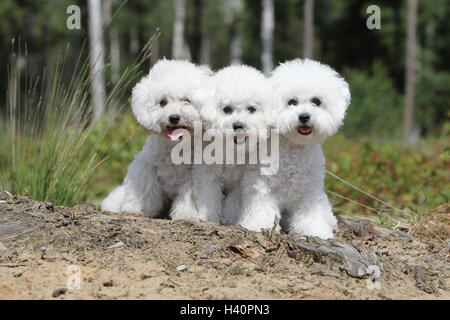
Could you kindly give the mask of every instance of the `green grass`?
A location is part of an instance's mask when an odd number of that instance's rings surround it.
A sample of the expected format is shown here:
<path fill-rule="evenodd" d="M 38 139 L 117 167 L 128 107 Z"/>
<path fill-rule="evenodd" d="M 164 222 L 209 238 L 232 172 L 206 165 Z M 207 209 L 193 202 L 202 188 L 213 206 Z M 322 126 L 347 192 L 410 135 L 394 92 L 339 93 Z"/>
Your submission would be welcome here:
<path fill-rule="evenodd" d="M 28 75 L 27 68 L 23 73 L 16 70 L 16 56 L 13 52 L 9 78 L 7 112 L 0 120 L 0 133 L 2 137 L 0 144 L 0 187 L 14 194 L 27 194 L 33 199 L 41 201 L 50 201 L 60 205 L 71 205 L 86 200 L 91 191 L 86 187 L 93 175 L 106 158 L 105 154 L 99 154 L 101 144 L 110 130 L 120 108 L 117 104 L 124 99 L 124 92 L 128 101 L 128 90 L 139 73 L 137 68 L 147 59 L 150 46 L 150 41 L 133 65 L 125 70 L 119 82 L 112 87 L 106 101 L 104 118 L 95 124 L 91 123 L 90 77 L 87 57 L 81 53 L 76 66 L 65 67 L 66 55 L 62 54 L 56 65 L 55 71 L 50 74 L 44 73 L 40 79 L 21 78 L 22 74 Z M 74 75 L 68 79 L 63 76 L 68 69 Z"/>
<path fill-rule="evenodd" d="M 129 108 L 125 113 L 115 119 L 112 125 L 105 121 L 100 122 L 93 134 L 89 136 L 87 143 L 90 145 L 94 145 L 100 136 L 102 138 L 101 143 L 96 145 L 96 152 L 99 157 L 106 160 L 102 165 L 98 167 L 86 186 L 88 192 L 84 200 L 98 205 L 114 186 L 120 184 L 125 177 L 128 166 L 133 159 L 135 154 L 143 148 L 145 141 L 148 136 L 148 131 L 138 124 Z M 110 129 L 103 137 L 104 128 L 102 128 L 110 125 Z"/>

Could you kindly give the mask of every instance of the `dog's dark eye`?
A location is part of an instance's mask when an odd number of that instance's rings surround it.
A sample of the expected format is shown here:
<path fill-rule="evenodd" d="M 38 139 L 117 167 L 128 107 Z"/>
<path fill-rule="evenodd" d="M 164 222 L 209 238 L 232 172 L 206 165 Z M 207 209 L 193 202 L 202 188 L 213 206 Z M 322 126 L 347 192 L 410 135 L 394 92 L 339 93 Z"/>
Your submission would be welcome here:
<path fill-rule="evenodd" d="M 168 103 L 166 99 L 162 99 L 159 103 L 161 107 L 165 107 L 163 106 L 167 105 L 167 103 Z"/>
<path fill-rule="evenodd" d="M 321 104 L 321 100 L 319 98 L 315 97 L 311 99 L 311 102 L 317 106 L 320 106 Z"/>
<path fill-rule="evenodd" d="M 291 99 L 288 101 L 288 105 L 292 106 L 296 106 L 298 103 L 297 99 Z"/>
<path fill-rule="evenodd" d="M 186 97 L 182 99 L 183 102 L 187 104 L 191 104 L 191 100 L 188 98 Z"/>
<path fill-rule="evenodd" d="M 256 108 L 252 106 L 250 106 L 246 109 L 250 112 L 249 113 L 253 114 L 256 110 Z"/>
<path fill-rule="evenodd" d="M 229 114 L 231 114 L 233 112 L 233 108 L 231 106 L 227 106 L 223 108 L 224 113 Z"/>

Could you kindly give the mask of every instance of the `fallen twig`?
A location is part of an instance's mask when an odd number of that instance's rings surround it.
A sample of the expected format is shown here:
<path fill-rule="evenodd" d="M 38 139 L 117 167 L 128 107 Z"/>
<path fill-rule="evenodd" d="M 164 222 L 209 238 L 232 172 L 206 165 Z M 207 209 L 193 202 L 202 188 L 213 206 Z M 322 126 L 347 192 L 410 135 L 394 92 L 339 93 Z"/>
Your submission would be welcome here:
<path fill-rule="evenodd" d="M 1 267 L 6 267 L 13 268 L 22 266 L 26 266 L 27 265 L 23 264 L 16 262 L 16 263 L 0 264 Z"/>

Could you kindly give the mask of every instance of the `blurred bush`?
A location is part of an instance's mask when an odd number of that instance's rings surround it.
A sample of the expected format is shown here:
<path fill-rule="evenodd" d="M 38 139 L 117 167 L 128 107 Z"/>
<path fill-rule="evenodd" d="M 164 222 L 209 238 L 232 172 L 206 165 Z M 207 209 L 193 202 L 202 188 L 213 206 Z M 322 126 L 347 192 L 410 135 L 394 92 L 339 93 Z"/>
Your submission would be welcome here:
<path fill-rule="evenodd" d="M 416 108 L 415 115 L 416 121 L 421 127 L 423 136 L 438 135 L 438 136 L 442 134 L 441 128 L 443 128 L 444 122 L 449 120 L 450 102 L 450 72 L 439 71 L 424 67 L 420 71 L 418 75 L 418 80 L 416 92 Z"/>
<path fill-rule="evenodd" d="M 148 136 L 148 132 L 143 127 L 138 124 L 131 111 L 127 110 L 124 114 L 118 117 L 109 117 L 113 119 L 100 121 L 92 131 L 87 140 L 88 144 L 94 146 L 100 140 L 96 148 L 96 152 L 99 158 L 105 160 L 97 169 L 93 177 L 88 183 L 87 188 L 89 191 L 85 200 L 91 202 L 98 203 L 106 196 L 113 186 L 120 184 L 123 180 L 126 174 L 128 166 L 134 158 L 135 154 L 143 148 L 145 141 Z M 102 134 L 106 131 L 106 135 Z"/>
<path fill-rule="evenodd" d="M 368 71 L 364 71 L 352 69 L 344 69 L 344 76 L 350 85 L 352 98 L 342 129 L 342 132 L 348 137 L 355 137 L 355 135 L 366 135 L 375 138 L 383 138 L 396 136 L 401 133 L 401 127 L 403 111 L 403 102 L 402 97 L 397 91 L 388 73 L 388 69 L 380 62 L 375 62 Z"/>
<path fill-rule="evenodd" d="M 90 77 L 88 61 L 81 52 L 77 64 L 72 66 L 68 59 L 69 47 L 58 57 L 54 73 L 43 72 L 41 77 L 29 77 L 27 68 L 23 71 L 24 79 L 19 69 L 19 59 L 23 54 L 19 45 L 16 53 L 12 54 L 9 74 L 8 97 L 5 114 L 0 114 L 0 188 L 5 189 L 14 194 L 25 194 L 38 201 L 51 201 L 58 205 L 70 206 L 78 202 L 85 201 L 95 193 L 87 187 L 88 182 L 92 182 L 92 176 L 107 159 L 105 144 L 114 148 L 115 144 L 124 141 L 121 136 L 127 136 L 127 123 L 124 119 L 116 117 L 122 97 L 140 73 L 139 68 L 148 56 L 148 45 L 135 60 L 123 73 L 113 90 L 107 95 L 102 120 L 94 124 L 92 120 L 92 105 L 90 97 Z M 69 69 L 72 73 L 72 78 L 67 79 L 61 76 Z M 26 67 L 29 63 L 25 48 L 24 60 Z M 120 124 L 113 126 L 115 119 L 120 119 Z M 107 139 L 111 133 L 115 133 L 112 141 Z M 112 173 L 116 168 L 110 167 Z M 40 86 L 44 89 L 36 90 Z"/>
<path fill-rule="evenodd" d="M 406 210 L 413 216 L 422 214 L 450 200 L 450 136 L 448 130 L 446 137 L 440 141 L 429 139 L 420 141 L 419 145 L 416 149 L 404 150 L 399 145 L 392 141 L 375 142 L 367 139 L 349 139 L 340 133 L 324 143 L 324 149 L 327 159 L 327 169 L 348 182 L 387 202 L 395 207 Z M 329 195 L 336 210 L 351 213 L 369 214 L 374 212 L 362 205 L 370 207 L 383 214 L 395 215 L 399 213 L 344 184 L 328 174 L 326 180 L 326 188 L 332 191 L 362 204 L 353 203 L 334 195 Z"/>

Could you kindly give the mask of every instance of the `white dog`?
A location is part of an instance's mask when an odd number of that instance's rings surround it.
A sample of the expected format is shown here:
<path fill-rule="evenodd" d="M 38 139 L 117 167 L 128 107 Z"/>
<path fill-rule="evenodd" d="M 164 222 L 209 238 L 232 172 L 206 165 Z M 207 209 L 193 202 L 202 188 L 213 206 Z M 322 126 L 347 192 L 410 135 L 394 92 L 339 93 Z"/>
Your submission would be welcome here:
<path fill-rule="evenodd" d="M 270 176 L 263 176 L 250 172 L 245 174 L 241 182 L 242 194 L 250 198 L 243 202 L 239 224 L 249 229 L 257 231 L 272 227 L 275 217 L 281 218 L 282 224 L 290 234 L 316 236 L 326 239 L 332 237 L 337 224 L 330 204 L 324 190 L 325 160 L 321 146 L 324 140 L 335 133 L 343 122 L 346 110 L 350 102 L 350 94 L 348 84 L 330 67 L 315 61 L 297 59 L 280 65 L 274 71 L 271 78 L 273 86 L 273 109 L 267 115 L 271 125 L 280 131 L 280 168 L 277 174 Z"/>
<path fill-rule="evenodd" d="M 130 165 L 123 184 L 112 191 L 104 200 L 102 204 L 102 210 L 120 213 L 136 213 L 151 217 L 159 215 L 168 205 L 172 204 L 170 215 L 173 219 L 186 218 L 205 220 L 219 220 L 213 217 L 200 216 L 194 200 L 189 197 L 192 192 L 192 165 L 188 164 L 175 165 L 171 158 L 171 151 L 173 147 L 182 137 L 185 129 L 192 134 L 194 121 L 201 121 L 200 113 L 210 99 L 211 90 L 210 83 L 212 73 L 208 67 L 198 67 L 186 61 L 176 61 L 164 59 L 155 64 L 148 75 L 141 80 L 134 88 L 132 94 L 132 110 L 138 122 L 151 132 L 142 151 L 137 154 L 134 160 Z"/>
<path fill-rule="evenodd" d="M 260 131 L 268 129 L 265 114 L 265 109 L 270 108 L 271 86 L 270 81 L 257 69 L 243 65 L 237 66 L 230 66 L 218 71 L 213 77 L 213 84 L 215 88 L 213 103 L 205 108 L 202 115 L 206 129 L 215 129 L 222 133 L 224 146 L 222 165 L 204 166 L 202 176 L 206 176 L 206 171 L 214 170 L 216 177 L 215 181 L 209 179 L 209 186 L 203 184 L 203 188 L 210 190 L 216 190 L 215 195 L 220 187 L 227 196 L 224 206 L 221 222 L 232 225 L 236 224 L 242 200 L 241 193 L 239 189 L 239 182 L 244 171 L 255 171 L 259 168 L 256 164 L 251 164 L 251 154 L 256 157 L 257 162 L 257 147 Z M 233 164 L 227 163 L 226 154 L 231 155 Z M 216 196 L 215 201 L 221 202 Z M 238 159 L 242 160 L 240 165 Z M 220 210 L 217 206 L 215 210 Z"/>

